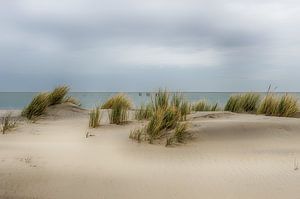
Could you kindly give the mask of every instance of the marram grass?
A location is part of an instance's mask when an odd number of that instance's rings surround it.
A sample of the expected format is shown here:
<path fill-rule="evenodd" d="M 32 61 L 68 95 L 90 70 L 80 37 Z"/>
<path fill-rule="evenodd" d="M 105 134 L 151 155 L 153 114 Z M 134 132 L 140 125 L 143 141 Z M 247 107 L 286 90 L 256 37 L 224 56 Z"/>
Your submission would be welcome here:
<path fill-rule="evenodd" d="M 146 104 L 148 105 L 141 105 L 141 107 L 137 110 L 135 112 L 135 119 L 138 120 L 148 120 L 151 116 L 153 112 L 153 108 L 151 104 Z"/>
<path fill-rule="evenodd" d="M 111 124 L 121 124 L 127 121 L 128 117 L 128 110 L 132 107 L 132 103 L 131 102 L 127 96 L 123 94 L 117 94 L 109 99 L 103 104 L 101 108 L 106 109 L 110 109 L 109 114 L 109 119 Z"/>
<path fill-rule="evenodd" d="M 262 101 L 258 109 L 257 113 L 260 114 L 264 114 L 268 116 L 275 116 L 277 111 L 278 103 L 279 105 L 278 97 L 275 96 L 275 95 L 268 93 L 268 94 Z"/>
<path fill-rule="evenodd" d="M 184 142 L 186 139 L 188 135 L 187 131 L 188 123 L 178 123 L 175 129 L 174 136 L 174 140 L 175 140 L 179 143 L 184 143 Z"/>
<path fill-rule="evenodd" d="M 49 104 L 48 103 L 48 93 L 40 93 L 34 97 L 27 107 L 24 108 L 22 112 L 22 116 L 27 117 L 25 118 L 32 120 L 30 119 L 35 119 L 35 118 L 40 116 L 45 113 L 46 109 L 47 108 Z"/>
<path fill-rule="evenodd" d="M 169 105 L 169 97 L 170 97 L 168 92 L 166 91 L 168 90 L 164 90 L 160 89 L 159 90 L 155 95 L 156 96 L 152 97 L 152 105 L 154 110 L 163 109 L 167 109 Z"/>
<path fill-rule="evenodd" d="M 213 105 L 211 105 L 205 101 L 203 100 L 201 100 L 193 104 L 193 111 L 216 111 L 218 109 L 218 105 L 217 103 Z"/>
<path fill-rule="evenodd" d="M 290 95 L 278 96 L 276 96 L 270 93 L 268 93 L 268 94 L 263 100 L 258 110 L 258 114 L 264 114 L 270 116 L 288 117 L 292 117 L 296 114 L 299 109 L 297 103 L 298 103 L 296 98 Z"/>
<path fill-rule="evenodd" d="M 283 95 L 280 100 L 277 108 L 277 115 L 281 117 L 294 117 L 298 110 L 297 102 L 298 104 L 297 99 L 296 100 L 293 96 L 287 95 Z"/>
<path fill-rule="evenodd" d="M 131 132 L 129 137 L 140 142 L 142 140 L 146 140 L 150 143 L 154 143 L 154 141 L 159 139 L 166 138 L 167 140 L 166 147 L 172 144 L 175 142 L 182 141 L 181 139 L 177 139 L 176 136 L 180 136 L 182 132 L 182 136 L 187 129 L 180 125 L 180 121 L 182 121 L 190 111 L 190 106 L 188 102 L 183 99 L 182 95 L 176 94 L 170 98 L 169 93 L 165 90 L 159 90 L 152 98 L 152 102 L 150 106 L 152 107 L 152 112 L 150 118 L 149 116 L 149 121 L 145 127 L 135 130 Z M 177 131 L 178 135 L 174 136 Z M 182 138 L 185 139 L 184 135 Z"/>
<path fill-rule="evenodd" d="M 57 86 L 53 91 L 44 93 L 40 93 L 34 97 L 30 103 L 24 108 L 22 112 L 22 116 L 27 118 L 28 119 L 35 119 L 40 116 L 44 114 L 48 106 L 65 103 L 67 102 L 72 103 L 75 105 L 80 105 L 80 102 L 74 98 L 66 95 L 68 94 L 69 88 L 68 86 Z"/>
<path fill-rule="evenodd" d="M 59 86 L 57 87 L 53 90 L 53 91 L 49 93 L 48 98 L 48 104 L 49 106 L 63 103 L 65 99 L 67 94 L 69 91 L 70 90 L 68 86 Z"/>
<path fill-rule="evenodd" d="M 101 116 L 100 107 L 96 107 L 90 111 L 89 116 L 89 127 L 91 128 L 95 128 L 99 126 L 100 126 L 100 122 Z"/>
<path fill-rule="evenodd" d="M 16 126 L 16 120 L 11 117 L 11 113 L 8 114 L 3 117 L 2 116 L 1 123 L 1 130 L 2 134 L 4 134 L 8 131 Z"/>
<path fill-rule="evenodd" d="M 224 109 L 225 111 L 238 112 L 256 112 L 259 102 L 260 97 L 259 94 L 253 93 L 244 93 L 246 94 L 241 94 L 230 96 L 230 97 L 226 104 Z"/>

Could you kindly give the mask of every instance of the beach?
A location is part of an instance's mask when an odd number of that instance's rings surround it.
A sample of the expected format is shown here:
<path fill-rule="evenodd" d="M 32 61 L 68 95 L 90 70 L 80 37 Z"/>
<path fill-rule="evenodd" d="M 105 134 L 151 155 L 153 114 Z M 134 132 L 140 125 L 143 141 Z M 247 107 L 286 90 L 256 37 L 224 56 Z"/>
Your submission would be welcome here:
<path fill-rule="evenodd" d="M 183 198 L 195 199 L 202 198 L 242 198 L 246 199 L 259 198 L 294 198 L 299 195 L 300 173 L 297 165 L 300 160 L 300 118 L 292 118 L 272 117 L 250 114 L 241 114 L 221 111 L 213 112 L 198 112 L 188 115 L 189 131 L 193 137 L 185 143 L 169 147 L 159 144 L 138 143 L 128 138 L 130 131 L 142 126 L 146 123 L 131 119 L 126 125 L 110 125 L 104 109 L 102 115 L 101 126 L 95 129 L 88 129 L 88 111 L 67 105 L 59 105 L 50 110 L 40 119 L 35 122 L 31 122 L 24 120 L 18 123 L 17 127 L 6 134 L 0 136 L 0 199 L 80 199 L 85 198 L 94 199 L 105 198 L 109 199 L 172 198 L 176 199 Z M 14 111 L 15 116 L 20 112 Z"/>

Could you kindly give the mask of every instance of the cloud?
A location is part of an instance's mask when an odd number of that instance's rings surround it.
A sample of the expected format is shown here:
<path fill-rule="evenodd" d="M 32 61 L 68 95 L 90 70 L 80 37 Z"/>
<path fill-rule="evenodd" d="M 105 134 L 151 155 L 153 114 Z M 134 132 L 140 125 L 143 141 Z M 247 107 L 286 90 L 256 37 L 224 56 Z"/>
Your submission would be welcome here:
<path fill-rule="evenodd" d="M 58 1 L 19 0 L 1 1 L 0 14 L 1 31 L 0 36 L 0 74 L 15 77 L 22 76 L 29 81 L 39 82 L 38 78 L 25 78 L 33 75 L 46 75 L 55 80 L 65 77 L 66 82 L 77 77 L 80 84 L 85 85 L 83 77 L 94 74 L 101 76 L 105 75 L 118 76 L 127 75 L 132 82 L 125 86 L 122 82 L 115 79 L 104 82 L 99 78 L 98 83 L 108 85 L 103 89 L 114 90 L 120 87 L 127 91 L 134 87 L 134 74 L 138 74 L 143 76 L 140 88 L 149 88 L 152 76 L 160 77 L 155 81 L 163 87 L 167 85 L 173 88 L 180 87 L 183 82 L 173 81 L 165 82 L 165 76 L 158 75 L 159 71 L 170 74 L 178 72 L 187 78 L 184 89 L 202 90 L 207 87 L 202 87 L 203 82 L 214 80 L 215 86 L 213 82 L 206 86 L 212 90 L 242 90 L 249 89 L 256 90 L 266 86 L 249 83 L 255 81 L 263 81 L 263 85 L 273 81 L 283 90 L 296 89 L 292 84 L 300 83 L 289 78 L 300 72 L 298 53 L 300 49 L 300 40 L 298 36 L 300 32 L 300 2 L 291 0 L 248 0 L 244 1 L 232 0 L 157 0 L 149 1 L 127 0 L 62 0 Z M 35 89 L 33 84 L 28 84 L 28 90 Z M 23 83 L 16 80 L 16 85 Z M 45 86 L 52 86 L 49 81 Z M 84 89 L 80 85 L 76 88 Z"/>

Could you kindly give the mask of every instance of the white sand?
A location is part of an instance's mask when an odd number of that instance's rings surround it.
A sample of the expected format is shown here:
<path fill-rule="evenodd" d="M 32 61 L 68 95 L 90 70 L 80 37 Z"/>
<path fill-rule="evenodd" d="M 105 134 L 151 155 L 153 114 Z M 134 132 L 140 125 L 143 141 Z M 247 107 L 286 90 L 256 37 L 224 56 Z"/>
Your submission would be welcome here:
<path fill-rule="evenodd" d="M 300 198 L 300 170 L 294 170 L 294 161 L 300 161 L 300 119 L 269 117 L 241 114 L 221 113 L 198 113 L 190 116 L 190 131 L 194 133 L 194 139 L 183 145 L 167 148 L 161 145 L 150 145 L 146 143 L 139 144 L 130 140 L 127 136 L 132 129 L 142 124 L 135 122 L 122 126 L 110 125 L 106 124 L 97 129 L 89 131 L 95 136 L 85 138 L 88 123 L 87 112 L 82 111 L 73 115 L 70 111 L 66 114 L 60 114 L 60 117 L 51 117 L 40 120 L 36 123 L 22 123 L 13 131 L 5 135 L 0 135 L 0 199 L 85 199 L 131 199 L 154 198 L 158 199 L 175 198 L 197 199 L 202 198 L 234 198 L 238 199 L 269 198 Z"/>

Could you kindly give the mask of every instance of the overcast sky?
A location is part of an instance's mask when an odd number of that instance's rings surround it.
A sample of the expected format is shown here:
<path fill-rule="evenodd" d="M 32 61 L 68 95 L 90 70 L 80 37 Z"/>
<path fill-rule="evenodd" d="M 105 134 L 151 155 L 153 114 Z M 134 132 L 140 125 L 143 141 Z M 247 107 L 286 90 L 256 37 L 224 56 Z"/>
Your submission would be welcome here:
<path fill-rule="evenodd" d="M 294 0 L 148 0 L 0 0 L 0 91 L 37 91 L 49 89 L 59 84 L 69 84 L 73 91 L 144 91 L 164 87 L 174 90 L 189 91 L 265 91 L 269 84 L 278 87 L 278 91 L 300 91 L 300 1 Z"/>

